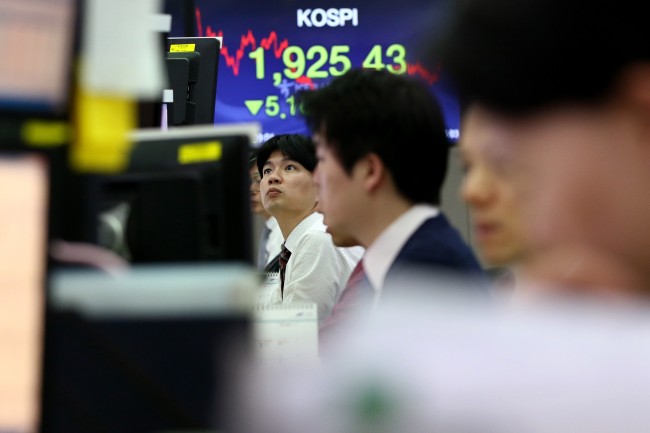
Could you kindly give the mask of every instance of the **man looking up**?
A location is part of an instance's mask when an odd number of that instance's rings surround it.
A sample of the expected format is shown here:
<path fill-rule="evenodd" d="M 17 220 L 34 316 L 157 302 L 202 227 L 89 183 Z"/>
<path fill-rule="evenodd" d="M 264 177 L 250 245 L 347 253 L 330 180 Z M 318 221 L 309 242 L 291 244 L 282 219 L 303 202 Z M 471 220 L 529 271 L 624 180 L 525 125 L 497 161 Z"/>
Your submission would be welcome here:
<path fill-rule="evenodd" d="M 322 320 L 330 314 L 332 307 L 338 299 L 352 268 L 343 252 L 335 246 L 323 223 L 323 215 L 317 212 L 317 193 L 312 174 L 317 162 L 314 145 L 309 138 L 296 134 L 285 134 L 272 137 L 259 148 L 257 164 L 261 177 L 260 186 L 264 208 L 276 218 L 285 240 L 280 257 L 279 283 L 272 293 L 270 302 L 315 302 L 318 307 L 319 320 Z"/>

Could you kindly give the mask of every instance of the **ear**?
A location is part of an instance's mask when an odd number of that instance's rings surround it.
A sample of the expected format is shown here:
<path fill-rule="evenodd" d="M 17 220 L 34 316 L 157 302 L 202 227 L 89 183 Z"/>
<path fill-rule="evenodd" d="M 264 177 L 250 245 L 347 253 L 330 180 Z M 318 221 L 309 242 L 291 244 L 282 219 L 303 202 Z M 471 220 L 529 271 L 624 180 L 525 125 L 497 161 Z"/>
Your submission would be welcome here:
<path fill-rule="evenodd" d="M 364 189 L 368 192 L 376 191 L 383 182 L 386 175 L 386 169 L 384 163 L 378 155 L 374 153 L 370 153 L 361 159 L 357 164 L 356 168 L 361 173 L 358 173 L 362 178 Z"/>
<path fill-rule="evenodd" d="M 635 120 L 633 133 L 639 137 L 641 142 L 650 143 L 650 61 L 629 66 L 623 70 L 615 88 L 615 98 L 623 102 L 626 106 L 630 108 L 629 112 L 635 116 L 630 118 Z"/>
<path fill-rule="evenodd" d="M 646 62 L 629 66 L 621 73 L 616 90 L 619 95 L 627 101 L 632 103 L 650 113 L 650 63 Z"/>

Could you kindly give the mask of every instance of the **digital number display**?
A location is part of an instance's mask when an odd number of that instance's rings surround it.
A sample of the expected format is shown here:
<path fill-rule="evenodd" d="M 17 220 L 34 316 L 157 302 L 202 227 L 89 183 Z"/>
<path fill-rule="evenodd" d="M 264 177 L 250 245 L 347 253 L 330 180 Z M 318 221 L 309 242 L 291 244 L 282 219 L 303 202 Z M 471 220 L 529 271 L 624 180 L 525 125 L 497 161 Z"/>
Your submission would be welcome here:
<path fill-rule="evenodd" d="M 399 2 L 380 0 L 349 4 L 326 2 L 311 3 L 273 0 L 265 1 L 227 0 L 223 1 L 195 0 L 197 25 L 199 36 L 223 36 L 223 42 L 218 75 L 215 124 L 257 120 L 263 126 L 258 142 L 280 133 L 308 133 L 295 98 L 297 92 L 304 89 L 317 89 L 352 68 L 387 69 L 390 73 L 415 75 L 426 81 L 442 106 L 447 126 L 447 134 L 452 139 L 458 138 L 460 115 L 460 104 L 445 79 L 440 67 L 426 68 L 418 49 L 426 44 L 423 38 L 431 26 L 436 4 L 430 0 L 406 0 Z"/>

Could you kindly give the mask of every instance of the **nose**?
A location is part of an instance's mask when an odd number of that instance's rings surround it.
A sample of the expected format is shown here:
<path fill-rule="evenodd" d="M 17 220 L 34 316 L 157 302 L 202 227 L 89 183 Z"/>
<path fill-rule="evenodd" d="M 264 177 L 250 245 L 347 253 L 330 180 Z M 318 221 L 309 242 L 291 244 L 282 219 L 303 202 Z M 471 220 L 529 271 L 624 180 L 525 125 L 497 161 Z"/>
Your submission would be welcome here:
<path fill-rule="evenodd" d="M 282 182 L 282 178 L 280 174 L 280 170 L 276 168 L 275 169 L 271 169 L 271 171 L 265 174 L 262 180 L 263 181 L 267 182 L 269 184 L 277 183 L 281 183 Z"/>
<path fill-rule="evenodd" d="M 483 170 L 473 169 L 466 174 L 461 187 L 461 195 L 463 200 L 471 206 L 478 207 L 488 204 L 493 196 L 493 190 L 492 183 L 489 176 Z"/>

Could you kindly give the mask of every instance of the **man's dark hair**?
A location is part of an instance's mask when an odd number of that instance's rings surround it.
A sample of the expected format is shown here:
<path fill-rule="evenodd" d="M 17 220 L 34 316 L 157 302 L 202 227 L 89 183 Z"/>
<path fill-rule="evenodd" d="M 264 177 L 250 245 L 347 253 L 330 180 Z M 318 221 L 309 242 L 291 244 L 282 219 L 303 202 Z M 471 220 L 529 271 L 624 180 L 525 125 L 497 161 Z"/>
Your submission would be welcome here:
<path fill-rule="evenodd" d="M 263 168 L 272 153 L 279 150 L 284 156 L 297 162 L 311 172 L 316 168 L 317 161 L 314 144 L 310 138 L 299 134 L 280 134 L 272 137 L 259 147 L 257 154 L 257 167 L 261 177 L 263 177 Z"/>
<path fill-rule="evenodd" d="M 440 204 L 440 191 L 447 171 L 449 144 L 446 135 L 443 115 L 436 99 L 422 82 L 410 77 L 382 71 L 355 69 L 335 79 L 328 85 L 318 90 L 301 93 L 299 97 L 306 121 L 311 130 L 323 134 L 345 170 L 350 173 L 355 163 L 368 154 L 374 153 L 379 156 L 392 176 L 397 190 L 406 198 L 415 203 Z"/>
<path fill-rule="evenodd" d="M 607 97 L 624 67 L 640 60 L 650 61 L 650 26 L 647 19 L 650 8 L 646 2 L 633 0 L 459 0 L 449 3 L 457 7 L 447 11 L 449 15 L 448 27 L 442 36 L 432 41 L 431 56 L 441 63 L 465 98 L 506 112 L 523 114 L 552 104 L 565 102 L 582 103 L 598 102 Z"/>

